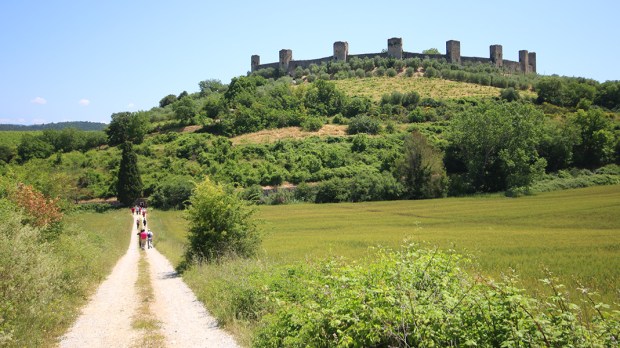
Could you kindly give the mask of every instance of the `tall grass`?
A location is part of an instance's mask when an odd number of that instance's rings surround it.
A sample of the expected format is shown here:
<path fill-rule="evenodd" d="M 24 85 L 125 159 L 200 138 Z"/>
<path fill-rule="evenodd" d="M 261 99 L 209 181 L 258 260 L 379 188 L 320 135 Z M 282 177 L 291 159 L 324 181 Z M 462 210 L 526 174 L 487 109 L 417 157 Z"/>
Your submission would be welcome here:
<path fill-rule="evenodd" d="M 103 214 L 83 213 L 66 217 L 64 230 L 57 239 L 47 242 L 41 240 L 36 229 L 22 224 L 18 214 L 5 213 L 4 217 L 10 217 L 2 223 L 0 246 L 2 250 L 0 260 L 3 278 L 0 287 L 2 294 L 0 333 L 0 345 L 21 347 L 28 346 L 54 346 L 56 338 L 63 334 L 73 322 L 89 295 L 103 279 L 107 276 L 118 259 L 126 250 L 129 240 L 130 219 L 126 211 L 114 211 Z"/>
<path fill-rule="evenodd" d="M 267 233 L 263 242 L 263 259 L 278 263 L 288 263 L 331 256 L 342 256 L 356 260 L 367 255 L 369 248 L 379 245 L 397 247 L 406 240 L 455 250 L 474 256 L 484 273 L 496 276 L 514 269 L 529 288 L 536 290 L 546 267 L 567 284 L 574 284 L 577 279 L 585 285 L 599 290 L 609 300 L 619 301 L 618 286 L 620 282 L 620 218 L 620 184 L 554 192 L 518 198 L 507 198 L 499 195 L 433 200 L 327 204 L 302 204 L 279 206 L 260 206 L 258 215 Z M 152 215 L 150 220 L 160 238 L 158 247 L 176 264 L 181 258 L 186 223 L 179 212 L 157 212 Z"/>

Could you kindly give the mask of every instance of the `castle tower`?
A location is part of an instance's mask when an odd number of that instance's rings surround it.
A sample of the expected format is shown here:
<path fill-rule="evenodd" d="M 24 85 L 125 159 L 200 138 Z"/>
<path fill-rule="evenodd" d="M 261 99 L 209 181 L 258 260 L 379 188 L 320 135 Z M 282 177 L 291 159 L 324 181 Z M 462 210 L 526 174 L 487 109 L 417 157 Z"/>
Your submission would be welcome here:
<path fill-rule="evenodd" d="M 529 52 L 528 54 L 529 72 L 536 73 L 536 53 L 534 52 Z"/>
<path fill-rule="evenodd" d="M 402 59 L 403 53 L 402 42 L 402 38 L 390 38 L 392 39 L 388 39 L 388 56 L 391 57 L 398 59 Z"/>
<path fill-rule="evenodd" d="M 346 62 L 348 59 L 348 42 L 338 41 L 339 42 L 334 42 L 333 47 L 333 59 L 337 61 L 342 61 Z"/>
<path fill-rule="evenodd" d="M 260 56 L 258 55 L 252 55 L 251 58 L 251 72 L 255 72 L 260 64 Z"/>
<path fill-rule="evenodd" d="M 449 64 L 450 63 L 455 63 L 460 64 L 461 62 L 460 47 L 460 41 L 452 40 L 446 42 L 446 58 Z"/>
<path fill-rule="evenodd" d="M 524 73 L 528 73 L 529 71 L 529 55 L 527 50 L 520 50 L 519 52 L 519 56 L 520 70 Z"/>
<path fill-rule="evenodd" d="M 502 67 L 503 65 L 503 49 L 502 45 L 491 45 L 490 48 L 490 57 L 492 64 L 493 62 L 496 67 Z"/>
<path fill-rule="evenodd" d="M 283 49 L 279 51 L 279 66 L 280 70 L 287 72 L 289 68 L 289 64 L 292 59 L 292 50 L 288 49 Z"/>

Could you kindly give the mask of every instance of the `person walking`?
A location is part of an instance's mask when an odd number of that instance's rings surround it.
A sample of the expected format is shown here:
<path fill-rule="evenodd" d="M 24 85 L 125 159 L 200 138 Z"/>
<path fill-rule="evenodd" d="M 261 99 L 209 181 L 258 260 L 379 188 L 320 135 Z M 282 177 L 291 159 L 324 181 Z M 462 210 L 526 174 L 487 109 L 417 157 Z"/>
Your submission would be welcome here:
<path fill-rule="evenodd" d="M 143 250 L 145 250 L 146 245 L 148 236 L 147 232 L 143 229 L 142 229 L 140 233 L 140 248 Z"/>
<path fill-rule="evenodd" d="M 149 229 L 148 228 L 147 237 L 147 241 L 148 249 L 153 248 L 153 232 Z"/>

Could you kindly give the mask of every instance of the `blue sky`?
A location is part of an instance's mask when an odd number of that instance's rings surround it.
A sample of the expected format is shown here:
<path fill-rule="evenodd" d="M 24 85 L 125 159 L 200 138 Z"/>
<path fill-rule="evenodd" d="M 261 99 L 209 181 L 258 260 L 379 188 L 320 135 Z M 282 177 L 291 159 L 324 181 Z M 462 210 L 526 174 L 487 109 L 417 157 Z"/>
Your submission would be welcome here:
<path fill-rule="evenodd" d="M 305 2 L 289 1 L 136 1 L 2 0 L 0 6 L 0 123 L 27 124 L 69 121 L 109 122 L 111 113 L 152 109 L 166 94 L 198 91 L 198 81 L 215 78 L 229 84 L 231 77 L 245 75 L 250 68 L 251 54 L 261 55 L 261 63 L 277 62 L 279 49 L 293 49 L 293 59 L 301 60 L 330 56 L 334 41 L 348 41 L 350 54 L 379 52 L 387 47 L 387 38 L 402 37 L 405 51 L 417 52 L 434 47 L 444 53 L 446 40 L 460 40 L 462 56 L 488 56 L 490 44 L 502 44 L 505 59 L 518 60 L 518 51 L 522 49 L 536 52 L 538 73 L 588 77 L 601 81 L 620 80 L 620 31 L 616 23 L 620 5 L 617 1 L 461 1 L 456 2 L 420 1 L 364 1 L 346 2 L 318 0 Z"/>

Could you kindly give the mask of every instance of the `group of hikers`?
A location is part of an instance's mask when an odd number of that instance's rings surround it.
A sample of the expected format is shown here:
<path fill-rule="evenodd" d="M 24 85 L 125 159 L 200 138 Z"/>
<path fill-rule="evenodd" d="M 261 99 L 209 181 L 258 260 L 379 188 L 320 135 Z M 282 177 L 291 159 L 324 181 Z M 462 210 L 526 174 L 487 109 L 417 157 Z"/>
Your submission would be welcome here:
<path fill-rule="evenodd" d="M 146 218 L 147 210 L 142 204 L 132 207 L 131 210 L 132 216 L 137 215 L 136 222 L 136 227 L 139 232 L 137 234 L 139 237 L 139 247 L 143 250 L 153 248 L 153 232 L 149 229 L 146 228 L 147 222 Z"/>

